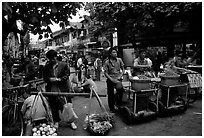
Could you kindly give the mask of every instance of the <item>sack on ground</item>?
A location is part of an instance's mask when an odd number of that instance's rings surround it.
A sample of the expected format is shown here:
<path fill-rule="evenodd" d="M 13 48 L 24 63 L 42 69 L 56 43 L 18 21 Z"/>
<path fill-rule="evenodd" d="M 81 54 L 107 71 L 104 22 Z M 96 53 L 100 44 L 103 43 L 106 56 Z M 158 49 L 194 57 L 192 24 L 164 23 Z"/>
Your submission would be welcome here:
<path fill-rule="evenodd" d="M 59 111 L 59 115 L 61 119 L 61 121 L 70 122 L 74 122 L 77 118 L 78 120 L 78 117 L 75 112 L 74 112 L 72 103 L 67 103 L 65 104 L 64 104 L 62 113 L 61 111 Z"/>

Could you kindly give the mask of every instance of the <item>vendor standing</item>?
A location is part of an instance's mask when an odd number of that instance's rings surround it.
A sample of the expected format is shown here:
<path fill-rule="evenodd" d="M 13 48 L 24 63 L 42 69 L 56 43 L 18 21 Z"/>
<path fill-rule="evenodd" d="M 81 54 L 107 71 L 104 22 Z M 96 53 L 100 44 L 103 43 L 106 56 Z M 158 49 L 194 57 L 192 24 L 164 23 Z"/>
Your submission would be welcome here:
<path fill-rule="evenodd" d="M 152 65 L 152 61 L 148 58 L 146 57 L 146 53 L 145 49 L 141 49 L 139 52 L 139 57 L 134 60 L 133 67 L 134 68 L 133 71 L 133 76 L 144 74 L 145 71 L 149 71 L 150 70 Z"/>
<path fill-rule="evenodd" d="M 122 60 L 122 59 L 117 57 L 117 50 L 113 47 L 112 46 L 109 50 L 108 55 L 108 59 L 105 61 L 104 66 L 104 75 L 105 75 L 107 79 L 106 83 L 107 82 L 108 101 L 109 108 L 111 112 L 115 112 L 117 110 L 117 106 L 120 106 L 122 103 L 122 98 L 124 91 L 124 89 L 122 85 L 122 77 L 124 73 L 124 64 Z M 114 87 L 116 90 L 116 96 L 114 93 Z"/>

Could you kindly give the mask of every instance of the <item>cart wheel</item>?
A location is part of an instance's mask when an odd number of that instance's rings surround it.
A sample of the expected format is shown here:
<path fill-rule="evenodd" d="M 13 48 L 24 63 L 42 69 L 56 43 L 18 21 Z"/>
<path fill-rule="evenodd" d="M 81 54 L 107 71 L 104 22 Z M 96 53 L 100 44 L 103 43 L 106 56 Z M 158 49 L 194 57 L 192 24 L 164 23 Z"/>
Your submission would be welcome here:
<path fill-rule="evenodd" d="M 156 112 L 157 112 L 157 104 L 154 102 L 150 102 L 148 106 L 151 111 Z"/>
<path fill-rule="evenodd" d="M 126 106 L 122 107 L 118 110 L 120 110 L 120 114 L 123 118 L 124 122 L 129 125 L 130 124 L 132 123 L 132 117 L 130 109 Z"/>
<path fill-rule="evenodd" d="M 198 95 L 198 90 L 196 89 L 190 89 L 189 92 L 188 97 L 188 101 L 186 101 L 190 104 L 194 103 L 197 99 Z M 193 94 L 190 93 L 194 92 L 193 93 Z"/>
<path fill-rule="evenodd" d="M 187 105 L 186 101 L 182 98 L 178 98 L 177 100 L 176 98 L 176 103 L 179 103 L 179 105 L 184 105 L 180 107 L 180 109 L 179 107 L 180 111 L 185 112 L 187 109 Z"/>
<path fill-rule="evenodd" d="M 162 102 L 160 101 L 158 101 L 158 112 L 160 116 L 163 116 L 165 112 L 165 108 Z"/>

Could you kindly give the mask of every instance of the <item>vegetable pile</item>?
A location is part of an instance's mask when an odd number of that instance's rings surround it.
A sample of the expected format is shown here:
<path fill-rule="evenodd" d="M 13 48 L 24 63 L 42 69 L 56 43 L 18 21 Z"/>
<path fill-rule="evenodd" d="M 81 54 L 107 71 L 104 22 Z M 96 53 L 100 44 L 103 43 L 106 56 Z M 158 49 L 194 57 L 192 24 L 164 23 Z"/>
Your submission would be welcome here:
<path fill-rule="evenodd" d="M 57 130 L 53 125 L 49 125 L 49 124 L 44 123 L 42 124 L 41 124 L 37 126 L 36 126 L 32 129 L 32 133 L 34 133 L 31 135 L 36 136 L 57 136 Z"/>
<path fill-rule="evenodd" d="M 150 78 L 144 75 L 138 75 L 133 77 L 132 76 L 132 80 L 146 80 L 150 79 Z"/>
<path fill-rule="evenodd" d="M 113 128 L 113 115 L 105 113 L 101 113 L 103 114 L 92 114 L 88 116 L 86 116 L 85 122 L 87 125 L 87 130 L 91 133 L 97 135 L 103 135 L 107 134 L 107 131 L 108 133 L 110 129 Z"/>
<path fill-rule="evenodd" d="M 171 71 L 165 71 L 165 73 L 163 73 L 159 76 L 164 77 L 178 77 L 180 76 L 176 73 Z"/>
<path fill-rule="evenodd" d="M 143 75 L 137 75 L 138 78 L 143 80 L 148 79 L 149 79 L 147 76 Z"/>

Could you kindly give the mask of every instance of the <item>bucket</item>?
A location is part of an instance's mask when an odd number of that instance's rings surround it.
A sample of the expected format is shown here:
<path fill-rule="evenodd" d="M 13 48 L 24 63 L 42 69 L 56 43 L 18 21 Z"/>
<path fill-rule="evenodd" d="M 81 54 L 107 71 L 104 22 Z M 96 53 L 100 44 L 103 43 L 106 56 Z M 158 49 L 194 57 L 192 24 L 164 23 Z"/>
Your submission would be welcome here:
<path fill-rule="evenodd" d="M 178 75 L 176 76 L 160 76 L 161 78 L 161 84 L 168 85 L 166 86 L 176 85 L 180 84 L 179 81 L 180 76 Z"/>
<path fill-rule="evenodd" d="M 147 89 L 151 89 L 151 80 L 149 79 L 130 79 L 132 89 L 136 91 L 147 90 Z"/>

